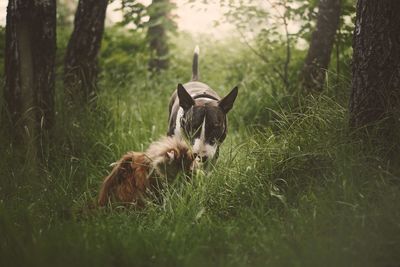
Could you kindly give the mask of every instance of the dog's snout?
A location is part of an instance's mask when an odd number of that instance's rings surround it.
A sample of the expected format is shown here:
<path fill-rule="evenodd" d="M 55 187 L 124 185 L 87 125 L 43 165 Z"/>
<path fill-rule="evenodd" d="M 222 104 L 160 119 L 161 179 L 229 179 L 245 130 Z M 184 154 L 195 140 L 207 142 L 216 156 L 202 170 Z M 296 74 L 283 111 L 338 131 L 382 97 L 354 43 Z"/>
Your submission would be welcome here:
<path fill-rule="evenodd" d="M 202 156 L 196 153 L 192 154 L 194 155 L 194 158 L 201 162 L 205 162 L 207 161 L 209 157 L 206 155 L 204 155 Z"/>

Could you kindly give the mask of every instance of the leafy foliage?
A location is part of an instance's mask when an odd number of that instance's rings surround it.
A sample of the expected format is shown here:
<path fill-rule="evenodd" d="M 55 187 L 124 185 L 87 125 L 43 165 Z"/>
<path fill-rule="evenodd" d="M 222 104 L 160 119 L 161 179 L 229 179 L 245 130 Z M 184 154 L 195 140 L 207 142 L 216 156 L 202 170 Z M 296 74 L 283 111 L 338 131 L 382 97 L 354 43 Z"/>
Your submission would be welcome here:
<path fill-rule="evenodd" d="M 117 10 L 123 11 L 122 12 L 123 16 L 123 20 L 122 20 L 120 25 L 125 26 L 129 24 L 136 29 L 139 28 L 143 28 L 145 24 L 145 21 L 149 19 L 148 18 L 147 10 L 146 6 L 138 1 L 134 0 L 122 0 L 121 3 L 121 8 Z"/>
<path fill-rule="evenodd" d="M 153 26 L 156 24 L 163 24 L 164 27 L 170 31 L 176 30 L 176 23 L 174 22 L 174 18 L 171 14 L 171 11 L 176 7 L 175 4 L 169 1 L 154 1 L 151 5 L 147 6 L 140 1 L 136 0 L 121 0 L 121 6 L 118 10 L 122 11 L 123 18 L 119 26 L 128 26 L 129 28 L 137 30 L 137 29 L 146 28 Z M 169 14 L 168 16 L 158 16 L 158 20 L 151 21 L 150 18 L 155 14 L 161 13 L 159 12 Z"/>

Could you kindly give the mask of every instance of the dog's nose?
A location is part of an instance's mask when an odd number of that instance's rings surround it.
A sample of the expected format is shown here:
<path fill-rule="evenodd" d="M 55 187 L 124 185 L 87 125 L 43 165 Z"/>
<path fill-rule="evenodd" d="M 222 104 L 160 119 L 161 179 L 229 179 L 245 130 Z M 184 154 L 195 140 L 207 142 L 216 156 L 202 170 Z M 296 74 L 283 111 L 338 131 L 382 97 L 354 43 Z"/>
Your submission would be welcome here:
<path fill-rule="evenodd" d="M 204 162 L 208 160 L 208 156 L 205 155 L 203 156 L 198 155 L 200 154 L 194 153 L 194 158 L 201 162 Z"/>

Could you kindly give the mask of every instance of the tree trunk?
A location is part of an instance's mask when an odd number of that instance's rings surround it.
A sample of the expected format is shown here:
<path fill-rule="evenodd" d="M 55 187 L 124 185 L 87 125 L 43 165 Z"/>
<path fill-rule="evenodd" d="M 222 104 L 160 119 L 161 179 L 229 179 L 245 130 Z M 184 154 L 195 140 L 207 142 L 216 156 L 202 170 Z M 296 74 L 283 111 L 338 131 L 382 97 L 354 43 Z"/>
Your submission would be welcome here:
<path fill-rule="evenodd" d="M 350 104 L 350 125 L 353 127 L 362 127 L 376 122 L 385 117 L 391 117 L 390 123 L 398 121 L 395 116 L 399 114 L 400 104 L 400 14 L 400 1 L 396 0 L 381 0 L 377 1 L 363 0 L 359 0 L 357 4 L 357 12 L 356 25 L 353 42 L 353 66 L 352 89 Z"/>
<path fill-rule="evenodd" d="M 170 6 L 169 0 L 153 0 L 153 1 L 149 8 L 149 16 L 150 14 L 149 26 L 147 34 L 147 40 L 148 40 L 151 53 L 151 57 L 149 63 L 149 69 L 157 72 L 163 69 L 168 68 L 168 53 L 169 51 L 167 43 L 167 39 L 166 28 L 168 27 L 169 21 L 168 17 Z"/>
<path fill-rule="evenodd" d="M 18 142 L 24 141 L 32 144 L 37 137 L 42 134 L 43 130 L 50 129 L 54 123 L 54 88 L 55 74 L 54 70 L 56 50 L 56 0 L 10 0 L 7 9 L 6 34 L 6 44 L 5 71 L 6 81 L 4 92 L 7 111 L 11 119 L 14 131 L 15 140 Z"/>
<path fill-rule="evenodd" d="M 302 86 L 308 92 L 320 92 L 323 88 L 326 74 L 329 64 L 334 42 L 336 32 L 339 26 L 341 10 L 341 0 L 320 0 L 319 4 L 319 8 L 316 25 L 316 28 L 312 35 L 310 45 L 301 74 Z"/>
<path fill-rule="evenodd" d="M 79 0 L 74 23 L 74 29 L 71 37 L 69 41 L 65 58 L 64 73 L 64 83 L 66 95 L 70 98 L 70 101 L 77 103 L 89 102 L 95 98 L 97 86 L 98 66 L 97 57 L 99 53 L 104 29 L 105 19 L 108 0 Z"/>

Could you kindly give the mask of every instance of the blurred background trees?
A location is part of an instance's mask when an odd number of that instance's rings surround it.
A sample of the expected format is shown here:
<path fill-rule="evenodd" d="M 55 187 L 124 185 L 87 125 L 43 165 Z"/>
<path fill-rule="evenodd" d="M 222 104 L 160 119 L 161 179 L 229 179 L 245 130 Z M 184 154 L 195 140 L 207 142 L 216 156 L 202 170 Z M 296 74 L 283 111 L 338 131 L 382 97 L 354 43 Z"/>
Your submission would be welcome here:
<path fill-rule="evenodd" d="M 305 1 L 297 0 L 267 0 L 261 1 L 236 2 L 232 1 L 221 1 L 221 5 L 227 8 L 226 16 L 228 20 L 235 24 L 244 42 L 254 54 L 265 63 L 265 70 L 269 77 L 265 78 L 272 88 L 284 88 L 285 93 L 291 94 L 302 91 L 310 92 L 321 92 L 324 88 L 328 73 L 331 72 L 336 78 L 335 84 L 344 77 L 339 78 L 341 69 L 349 71 L 348 64 L 351 52 L 352 32 L 351 22 L 354 16 L 354 1 L 350 0 Z M 278 93 L 273 89 L 273 95 Z"/>
<path fill-rule="evenodd" d="M 4 90 L 5 110 L 10 123 L 10 129 L 15 143 L 27 148 L 27 153 L 33 162 L 39 155 L 39 146 L 46 131 L 51 129 L 55 122 L 54 96 L 55 92 L 55 74 L 54 70 L 56 51 L 56 0 L 39 1 L 17 0 L 11 0 L 8 5 L 7 14 L 5 44 L 5 83 Z"/>
<path fill-rule="evenodd" d="M 66 94 L 72 102 L 83 103 L 91 102 L 96 96 L 99 69 L 98 62 L 98 54 L 100 50 L 104 29 L 106 12 L 108 4 L 108 0 L 80 0 L 76 11 L 74 23 L 74 28 L 66 50 L 64 69 L 64 85 Z"/>
<path fill-rule="evenodd" d="M 226 23 L 234 25 L 236 35 L 219 42 L 231 47 L 235 56 L 226 53 L 227 59 L 231 56 L 234 63 L 225 67 L 233 79 L 247 83 L 249 87 L 257 87 L 263 82 L 269 89 L 257 92 L 266 97 L 256 98 L 259 103 L 244 111 L 244 117 L 248 116 L 264 124 L 272 115 L 261 107 L 270 101 L 265 98 L 271 95 L 283 105 L 289 104 L 287 96 L 295 95 L 302 91 L 323 92 L 329 83 L 329 90 L 335 90 L 335 95 L 347 95 L 344 90 L 339 89 L 341 84 L 346 84 L 350 78 L 349 72 L 352 47 L 352 21 L 355 15 L 354 0 L 326 0 L 322 1 L 302 0 L 216 1 L 210 0 L 204 3 L 216 3 L 223 8 L 225 15 L 216 25 Z M 144 1 L 134 0 L 113 1 L 113 10 L 108 11 L 121 14 L 119 22 L 107 22 L 106 15 L 109 1 L 80 0 L 77 6 L 68 1 L 58 0 L 58 44 L 60 48 L 57 54 L 56 68 L 49 66 L 47 71 L 57 71 L 63 78 L 64 96 L 73 102 L 87 103 L 96 98 L 97 88 L 103 84 L 110 87 L 114 83 L 125 84 L 138 75 L 167 70 L 170 65 L 176 74 L 183 70 L 181 63 L 181 49 L 190 54 L 195 44 L 211 44 L 205 34 L 199 43 L 194 41 L 195 37 L 181 33 L 176 35 L 176 6 L 167 0 Z M 55 111 L 51 99 L 55 99 L 51 90 L 42 96 L 41 109 L 46 115 L 45 125 L 50 125 Z M 11 116 L 15 122 L 18 105 L 12 105 Z M 219 67 L 217 62 L 208 62 L 204 68 Z M 6 99 L 11 99 L 12 92 L 5 90 Z M 7 74 L 7 88 L 13 75 Z M 255 58 L 252 64 L 248 63 L 249 58 Z M 22 97 L 14 97 L 16 104 Z M 245 76 L 244 71 L 255 74 Z M 189 6 L 195 1 L 187 1 Z M 108 28 L 104 33 L 106 23 Z M 150 71 L 146 71 L 146 64 Z"/>
<path fill-rule="evenodd" d="M 306 91 L 322 91 L 326 77 L 326 72 L 328 69 L 331 56 L 335 40 L 335 36 L 339 26 L 341 11 L 341 0 L 320 0 L 318 7 L 318 14 L 315 29 L 312 34 L 309 47 L 302 71 L 301 77 L 303 86 Z"/>
<path fill-rule="evenodd" d="M 147 33 L 146 37 L 149 45 L 151 56 L 149 63 L 149 69 L 157 72 L 164 69 L 168 67 L 169 58 L 168 37 L 167 33 L 175 28 L 175 25 L 172 19 L 171 9 L 173 8 L 173 4 L 168 0 L 153 0 L 151 5 L 148 8 L 148 13 L 149 17 Z"/>

